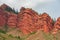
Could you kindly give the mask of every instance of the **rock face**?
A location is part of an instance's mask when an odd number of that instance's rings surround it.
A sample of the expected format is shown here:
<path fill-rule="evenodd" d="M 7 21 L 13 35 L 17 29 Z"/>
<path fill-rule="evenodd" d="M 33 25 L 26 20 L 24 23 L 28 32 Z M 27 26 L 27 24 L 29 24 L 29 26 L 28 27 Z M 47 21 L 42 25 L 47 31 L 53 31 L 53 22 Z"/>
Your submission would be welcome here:
<path fill-rule="evenodd" d="M 0 8 L 0 29 L 2 29 L 6 26 L 7 22 L 7 19 L 8 13 L 4 11 L 4 10 Z"/>
<path fill-rule="evenodd" d="M 42 15 L 38 15 L 37 12 L 36 12 L 33 10 L 28 8 L 24 9 L 26 8 L 22 8 L 20 13 L 18 15 L 18 26 L 21 30 L 22 32 L 27 34 L 30 33 L 34 32 L 41 29 L 42 30 L 45 32 L 50 32 L 48 31 L 52 30 L 52 20 L 48 14 L 44 13 Z"/>
<path fill-rule="evenodd" d="M 0 27 L 8 25 L 6 26 L 11 27 L 13 27 L 11 28 L 16 27 L 17 23 L 17 15 L 11 11 L 12 12 L 10 12 L 4 9 L 8 8 L 10 7 L 4 4 L 0 7 Z"/>
<path fill-rule="evenodd" d="M 9 7 L 8 6 L 4 4 L 0 6 L 0 9 L 1 7 L 4 11 L 5 9 L 5 8 Z"/>
<path fill-rule="evenodd" d="M 54 26 L 55 28 L 60 29 L 60 16 L 55 23 Z"/>
<path fill-rule="evenodd" d="M 0 6 L 1 9 L 6 10 L 4 11 L 12 10 L 8 5 L 4 4 Z"/>
<path fill-rule="evenodd" d="M 52 30 L 53 26 L 52 28 L 52 20 L 48 14 L 44 13 L 41 15 L 40 21 L 41 19 L 40 23 L 41 27 L 42 30 L 43 28 L 44 32 L 48 32 Z"/>
<path fill-rule="evenodd" d="M 28 9 L 22 8 L 20 13 L 18 15 L 18 27 L 20 28 L 22 32 L 26 34 L 30 33 L 34 31 L 36 31 L 35 24 L 34 26 L 35 22 L 34 21 L 36 16 L 37 19 L 37 13 L 36 12 L 32 10 L 27 8 Z"/>
<path fill-rule="evenodd" d="M 49 32 L 52 31 L 53 28 L 53 33 L 56 33 L 58 29 L 59 30 L 60 29 L 60 16 L 55 23 L 53 23 L 53 21 L 51 18 L 48 14 L 44 12 L 44 13 L 39 15 L 38 13 L 31 9 L 22 7 L 20 11 L 18 14 L 15 14 L 12 9 L 8 6 L 4 4 L 4 5 L 3 5 L 0 7 L 0 28 L 3 27 L 7 25 L 9 28 L 15 28 L 16 27 L 16 28 L 19 28 L 24 34 L 29 34 L 29 33 L 36 32 L 36 31 L 41 30 L 44 31 L 45 33 L 47 33 Z M 7 8 L 7 9 L 6 8 Z M 6 10 L 5 9 L 6 9 Z M 54 25 L 53 25 L 54 24 Z"/>
<path fill-rule="evenodd" d="M 8 27 L 9 27 L 13 28 L 17 26 L 17 15 L 11 12 L 9 13 L 11 14 L 9 14 L 7 23 Z"/>
<path fill-rule="evenodd" d="M 7 18 L 7 16 L 6 15 L 8 14 L 1 9 L 0 10 L 0 26 L 4 26 L 6 22 Z"/>
<path fill-rule="evenodd" d="M 59 29 L 60 31 L 60 17 L 58 18 L 57 19 L 57 20 L 54 25 L 53 34 L 56 34 Z"/>

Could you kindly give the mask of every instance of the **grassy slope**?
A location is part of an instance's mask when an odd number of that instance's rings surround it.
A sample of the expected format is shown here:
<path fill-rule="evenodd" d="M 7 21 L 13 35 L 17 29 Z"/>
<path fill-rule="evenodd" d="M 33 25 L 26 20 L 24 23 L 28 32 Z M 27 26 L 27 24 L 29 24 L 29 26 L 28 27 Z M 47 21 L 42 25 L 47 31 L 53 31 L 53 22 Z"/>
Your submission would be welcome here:
<path fill-rule="evenodd" d="M 34 32 L 28 35 L 24 35 L 22 32 L 17 29 L 10 29 L 6 34 L 4 31 L 0 30 L 0 40 L 60 40 L 60 31 L 55 35 L 49 34 L 45 34 L 45 33 L 41 31 L 35 32 L 37 33 Z"/>

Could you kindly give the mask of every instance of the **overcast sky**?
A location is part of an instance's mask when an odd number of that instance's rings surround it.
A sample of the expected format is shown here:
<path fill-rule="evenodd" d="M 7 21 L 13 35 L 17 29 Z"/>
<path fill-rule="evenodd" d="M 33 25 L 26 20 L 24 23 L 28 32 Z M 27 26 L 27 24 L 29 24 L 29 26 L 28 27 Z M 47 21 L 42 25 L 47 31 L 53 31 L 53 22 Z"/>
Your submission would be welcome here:
<path fill-rule="evenodd" d="M 31 8 L 39 13 L 39 14 L 45 12 L 49 14 L 52 18 L 56 18 L 60 16 L 60 0 L 0 0 L 0 5 L 2 5 L 4 3 L 8 5 L 13 8 L 14 8 L 19 11 L 20 11 L 21 6 L 22 7 Z"/>

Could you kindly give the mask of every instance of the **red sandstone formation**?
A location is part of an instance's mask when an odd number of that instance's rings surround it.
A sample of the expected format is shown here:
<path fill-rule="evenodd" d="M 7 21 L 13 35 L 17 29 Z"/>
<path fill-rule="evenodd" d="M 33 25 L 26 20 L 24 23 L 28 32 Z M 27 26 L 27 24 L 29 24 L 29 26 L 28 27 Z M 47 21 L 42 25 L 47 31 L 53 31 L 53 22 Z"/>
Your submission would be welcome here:
<path fill-rule="evenodd" d="M 8 7 L 11 8 L 5 4 L 4 4 L 0 6 L 0 8 L 4 10 Z"/>
<path fill-rule="evenodd" d="M 60 31 L 60 16 L 55 23 L 54 26 L 53 33 L 51 34 L 56 34 L 59 29 Z"/>
<path fill-rule="evenodd" d="M 11 14 L 9 14 L 7 23 L 8 27 L 9 27 L 13 28 L 17 26 L 17 15 L 12 12 L 9 13 Z"/>
<path fill-rule="evenodd" d="M 0 9 L 0 29 L 3 29 L 7 24 L 8 13 L 1 8 Z"/>
<path fill-rule="evenodd" d="M 52 30 L 53 26 L 52 27 L 52 22 L 53 22 L 51 18 L 48 14 L 44 13 L 41 15 L 40 21 L 41 19 L 40 23 L 41 21 L 40 25 L 43 25 L 41 27 L 43 28 L 44 32 L 48 32 Z"/>
<path fill-rule="evenodd" d="M 4 9 L 10 6 L 8 6 L 4 4 L 4 6 L 3 4 L 0 8 L 0 27 L 2 27 L 6 25 L 10 28 L 15 28 L 16 27 L 20 29 L 24 34 L 27 34 L 38 31 L 38 30 L 42 30 L 46 33 L 50 32 L 50 30 L 51 32 L 53 28 L 53 34 L 57 32 L 58 29 L 59 31 L 60 27 L 60 16 L 54 24 L 53 26 L 53 21 L 50 16 L 46 13 L 45 13 L 38 15 L 38 13 L 31 9 L 22 7 L 19 13 L 18 14 L 18 15 L 14 13 L 12 12 L 14 11 L 7 11 Z"/>
<path fill-rule="evenodd" d="M 55 23 L 54 26 L 55 28 L 60 29 L 60 16 Z"/>
<path fill-rule="evenodd" d="M 6 23 L 7 18 L 7 14 L 4 10 L 0 9 L 0 26 L 4 26 Z"/>
<path fill-rule="evenodd" d="M 10 7 L 4 4 L 0 7 L 0 26 L 4 26 L 7 25 L 9 27 L 16 27 L 17 25 L 17 15 L 11 11 L 11 12 L 6 11 L 5 9 L 8 7 Z"/>
<path fill-rule="evenodd" d="M 35 22 L 34 20 L 38 19 L 37 17 L 37 13 L 31 9 L 26 8 L 28 9 L 22 8 L 20 13 L 18 15 L 18 26 L 22 32 L 26 34 L 36 31 L 35 24 L 34 26 Z M 36 18 L 37 19 L 35 19 L 35 18 Z"/>
<path fill-rule="evenodd" d="M 41 29 L 45 32 L 49 32 L 52 28 L 52 20 L 48 14 L 44 13 L 43 14 L 39 16 L 40 15 L 36 14 L 38 13 L 33 10 L 28 8 L 24 9 L 26 8 L 22 8 L 20 13 L 18 15 L 18 26 L 22 31 L 24 33 L 30 33 Z"/>

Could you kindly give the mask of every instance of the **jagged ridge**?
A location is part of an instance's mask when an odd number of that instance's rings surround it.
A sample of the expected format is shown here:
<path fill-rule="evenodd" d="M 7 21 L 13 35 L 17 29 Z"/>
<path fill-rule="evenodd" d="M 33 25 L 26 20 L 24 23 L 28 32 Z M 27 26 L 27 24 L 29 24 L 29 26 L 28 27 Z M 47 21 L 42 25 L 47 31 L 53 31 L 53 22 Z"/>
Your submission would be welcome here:
<path fill-rule="evenodd" d="M 38 31 L 39 30 L 41 30 L 45 32 L 46 33 L 48 33 L 52 31 L 53 30 L 52 34 L 53 33 L 54 35 L 57 31 L 58 30 L 60 29 L 60 16 L 55 23 L 53 23 L 53 19 L 46 13 L 44 11 L 44 13 L 39 15 L 38 13 L 33 10 L 29 8 L 24 8 L 23 6 L 18 14 L 14 14 L 16 13 L 8 6 L 4 4 L 3 6 L 0 6 L 0 29 L 2 29 L 2 27 L 6 26 L 10 28 L 15 28 L 15 27 L 20 29 L 24 34 L 27 34 Z M 10 11 L 4 9 L 6 9 L 6 8 L 10 10 Z"/>

